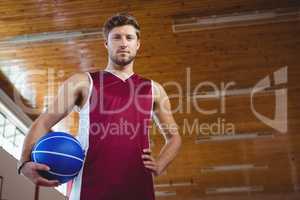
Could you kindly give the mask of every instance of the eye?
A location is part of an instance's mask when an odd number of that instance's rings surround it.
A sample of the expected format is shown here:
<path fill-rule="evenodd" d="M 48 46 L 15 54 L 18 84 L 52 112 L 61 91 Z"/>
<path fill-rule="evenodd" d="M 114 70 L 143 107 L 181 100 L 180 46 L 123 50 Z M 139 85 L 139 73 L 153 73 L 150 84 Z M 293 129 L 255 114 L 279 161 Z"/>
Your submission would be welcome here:
<path fill-rule="evenodd" d="M 134 38 L 134 36 L 130 35 L 128 35 L 127 38 L 127 40 L 133 40 Z"/>
<path fill-rule="evenodd" d="M 119 35 L 114 35 L 112 38 L 112 39 L 117 40 L 121 38 L 121 36 Z"/>

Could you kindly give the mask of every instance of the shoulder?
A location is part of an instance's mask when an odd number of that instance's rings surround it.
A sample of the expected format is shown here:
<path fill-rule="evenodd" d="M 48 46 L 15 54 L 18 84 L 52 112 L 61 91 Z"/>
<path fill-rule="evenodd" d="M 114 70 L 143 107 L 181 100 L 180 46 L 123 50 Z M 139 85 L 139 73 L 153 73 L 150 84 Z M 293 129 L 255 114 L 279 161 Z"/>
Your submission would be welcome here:
<path fill-rule="evenodd" d="M 88 72 L 79 72 L 77 73 L 76 73 L 70 76 L 70 78 L 68 80 L 72 82 L 81 81 L 88 81 L 89 79 L 89 77 Z"/>
<path fill-rule="evenodd" d="M 68 93 L 73 95 L 74 96 L 78 97 L 81 96 L 85 97 L 88 93 L 90 86 L 90 79 L 88 73 L 83 72 L 79 72 L 72 75 L 66 80 L 65 80 L 63 84 L 62 89 L 68 91 Z"/>
<path fill-rule="evenodd" d="M 138 78 L 142 81 L 147 82 L 151 84 L 154 97 L 154 101 L 157 102 L 161 101 L 163 99 L 168 98 L 168 97 L 165 90 L 162 85 L 162 84 L 159 83 L 159 82 L 146 78 L 142 76 L 138 75 Z"/>
<path fill-rule="evenodd" d="M 152 80 L 153 93 L 154 95 L 155 102 L 161 101 L 162 99 L 167 98 L 167 95 L 165 90 L 161 84 L 157 82 Z"/>
<path fill-rule="evenodd" d="M 89 76 L 87 72 L 78 72 L 80 73 L 76 73 L 70 76 L 65 82 L 65 84 L 71 84 L 70 87 L 80 88 L 83 87 L 88 87 L 90 84 L 90 80 Z"/>
<path fill-rule="evenodd" d="M 163 88 L 163 86 L 159 83 L 153 80 L 151 80 L 152 82 L 153 87 L 159 90 L 162 90 Z"/>

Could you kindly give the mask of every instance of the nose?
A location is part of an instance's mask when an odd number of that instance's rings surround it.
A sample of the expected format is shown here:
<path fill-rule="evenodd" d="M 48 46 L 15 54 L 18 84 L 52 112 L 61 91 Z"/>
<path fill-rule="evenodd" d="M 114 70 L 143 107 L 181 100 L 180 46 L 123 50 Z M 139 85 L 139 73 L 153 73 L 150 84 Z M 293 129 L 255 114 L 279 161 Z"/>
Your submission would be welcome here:
<path fill-rule="evenodd" d="M 122 48 L 126 48 L 128 44 L 127 38 L 124 36 L 121 38 L 121 42 L 120 45 Z"/>

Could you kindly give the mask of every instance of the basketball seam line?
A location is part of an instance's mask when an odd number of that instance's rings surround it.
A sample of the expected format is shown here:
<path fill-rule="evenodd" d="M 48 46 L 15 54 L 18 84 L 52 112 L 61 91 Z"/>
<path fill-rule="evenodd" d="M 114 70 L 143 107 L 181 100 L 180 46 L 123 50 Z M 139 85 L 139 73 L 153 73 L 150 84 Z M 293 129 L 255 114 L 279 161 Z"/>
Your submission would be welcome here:
<path fill-rule="evenodd" d="M 45 151 L 37 151 L 35 149 L 32 153 L 34 154 L 39 153 L 44 153 L 56 155 L 63 156 L 76 159 L 82 162 L 83 162 L 83 160 L 77 157 L 70 155 L 62 153 L 57 152 Z"/>
<path fill-rule="evenodd" d="M 35 149 L 43 142 L 50 139 L 57 138 L 62 138 L 74 141 L 74 142 L 80 146 L 81 149 L 81 147 L 80 143 L 76 140 L 72 138 L 65 136 L 52 136 L 48 138 L 46 138 L 42 140 L 36 145 Z"/>
<path fill-rule="evenodd" d="M 62 176 L 75 176 L 79 173 L 77 172 L 78 173 L 68 174 L 64 174 L 56 173 L 52 171 L 46 171 L 49 173 L 53 175 Z"/>

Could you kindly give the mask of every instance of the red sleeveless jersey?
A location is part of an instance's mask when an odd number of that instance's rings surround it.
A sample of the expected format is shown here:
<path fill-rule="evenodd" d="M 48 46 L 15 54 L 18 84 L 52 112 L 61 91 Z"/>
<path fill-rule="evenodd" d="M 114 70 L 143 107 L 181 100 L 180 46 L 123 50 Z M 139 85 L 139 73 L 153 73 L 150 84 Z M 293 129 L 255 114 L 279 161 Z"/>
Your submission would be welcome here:
<path fill-rule="evenodd" d="M 89 99 L 80 112 L 79 132 L 78 138 L 86 152 L 86 156 L 83 168 L 77 177 L 75 178 L 71 194 L 70 200 L 154 200 L 153 176 L 150 170 L 145 168 L 142 157 L 143 149 L 149 149 L 149 127 L 151 123 L 154 99 L 152 81 L 141 77 L 136 74 L 131 75 L 128 79 L 124 80 L 109 72 L 105 71 L 89 73 L 91 85 L 89 95 Z"/>

